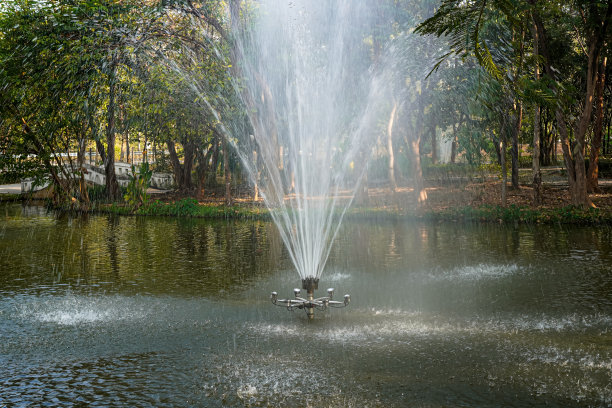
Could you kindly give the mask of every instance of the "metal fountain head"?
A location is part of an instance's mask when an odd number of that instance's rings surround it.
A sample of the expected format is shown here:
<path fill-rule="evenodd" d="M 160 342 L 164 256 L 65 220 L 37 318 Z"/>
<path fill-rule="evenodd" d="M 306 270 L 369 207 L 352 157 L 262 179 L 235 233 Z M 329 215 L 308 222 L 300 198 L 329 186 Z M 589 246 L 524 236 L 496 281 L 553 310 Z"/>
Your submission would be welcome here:
<path fill-rule="evenodd" d="M 329 307 L 339 308 L 346 307 L 350 302 L 350 295 L 346 294 L 342 302 L 333 300 L 334 288 L 327 288 L 327 296 L 324 297 L 314 298 L 314 292 L 318 287 L 319 278 L 309 277 L 305 279 L 302 279 L 302 288 L 307 291 L 307 298 L 300 297 L 301 291 L 298 287 L 294 289 L 294 293 L 295 299 L 278 299 L 278 292 L 271 292 L 271 300 L 274 305 L 285 307 L 289 310 L 293 311 L 296 309 L 304 309 L 311 320 L 314 318 L 314 309 L 326 310 Z"/>

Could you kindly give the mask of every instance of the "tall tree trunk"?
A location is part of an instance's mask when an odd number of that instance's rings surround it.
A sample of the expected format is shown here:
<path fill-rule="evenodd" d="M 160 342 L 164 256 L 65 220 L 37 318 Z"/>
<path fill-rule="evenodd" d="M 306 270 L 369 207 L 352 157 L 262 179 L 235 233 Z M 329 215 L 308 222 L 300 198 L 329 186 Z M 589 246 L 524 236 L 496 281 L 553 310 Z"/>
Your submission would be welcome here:
<path fill-rule="evenodd" d="M 100 161 L 104 163 L 105 163 L 106 159 L 106 155 L 105 148 L 103 144 L 100 140 L 95 140 L 97 152 L 100 157 Z"/>
<path fill-rule="evenodd" d="M 118 101 L 117 118 L 118 123 L 117 127 L 120 134 L 121 135 L 120 140 L 120 155 L 119 162 L 128 162 L 125 158 L 125 122 L 124 115 L 125 113 L 123 99 L 123 94 L 119 93 L 117 97 Z"/>
<path fill-rule="evenodd" d="M 232 205 L 231 187 L 231 176 L 229 162 L 229 149 L 227 141 L 225 137 L 223 139 L 223 162 L 224 168 L 225 190 L 225 203 L 228 207 Z"/>
<path fill-rule="evenodd" d="M 395 162 L 393 144 L 393 128 L 396 117 L 398 104 L 396 99 L 394 101 L 393 106 L 388 123 L 387 130 L 387 148 L 389 156 L 388 173 L 391 191 L 395 197 L 397 186 L 395 175 Z"/>
<path fill-rule="evenodd" d="M 414 192 L 415 199 L 418 207 L 424 204 L 427 199 L 427 192 L 424 185 L 420 154 L 420 147 L 423 131 L 423 123 L 424 110 L 421 108 L 417 114 L 416 126 L 412 127 L 412 131 L 409 135 L 405 134 L 404 138 L 407 148 L 407 153 L 409 156 L 412 167 Z"/>
<path fill-rule="evenodd" d="M 123 135 L 121 138 L 120 156 L 119 161 L 121 162 L 125 162 L 125 139 Z"/>
<path fill-rule="evenodd" d="M 420 156 L 420 152 L 421 130 L 417 130 L 416 133 L 412 139 L 410 145 L 412 153 L 413 169 L 414 191 L 418 207 L 419 206 L 423 205 L 427 199 L 427 192 L 424 185 L 421 162 Z"/>
<path fill-rule="evenodd" d="M 216 186 L 217 184 L 216 180 L 217 176 L 218 166 L 219 168 L 219 162 L 220 144 L 222 139 L 217 138 L 213 144 L 213 150 L 212 159 L 211 170 L 208 177 L 207 184 Z"/>
<path fill-rule="evenodd" d="M 253 201 L 256 201 L 255 202 L 259 200 L 259 184 L 260 174 L 258 160 L 258 154 L 256 149 L 254 147 L 253 152 L 253 164 L 254 168 L 253 183 Z"/>
<path fill-rule="evenodd" d="M 574 159 L 575 171 L 574 194 L 572 194 L 573 205 L 586 206 L 592 205 L 587 193 L 587 181 L 584 157 L 585 152 L 586 134 L 590 123 L 593 104 L 593 99 L 598 71 L 599 66 L 598 59 L 600 50 L 592 43 L 589 47 L 589 53 L 587 73 L 587 82 L 585 96 L 584 106 L 582 114 L 575 130 L 575 136 Z"/>
<path fill-rule="evenodd" d="M 511 157 L 512 159 L 512 189 L 519 189 L 519 147 L 518 145 L 519 137 L 522 125 L 523 115 L 523 107 L 522 100 L 517 96 L 515 96 L 514 107 L 516 118 L 515 126 L 513 130 L 512 139 Z M 518 87 L 518 81 L 522 74 L 524 50 L 525 29 L 522 25 L 520 36 L 521 37 L 520 42 L 519 61 L 516 65 L 516 70 L 514 84 L 515 94 Z"/>
<path fill-rule="evenodd" d="M 183 187 L 183 191 L 186 193 L 192 193 L 193 188 L 192 175 L 193 166 L 195 155 L 195 149 L 196 147 L 194 142 L 189 140 L 182 143 L 184 155 L 183 162 L 182 170 L 183 174 L 182 179 L 184 184 Z"/>
<path fill-rule="evenodd" d="M 89 198 L 85 176 L 86 169 L 84 168 L 86 153 L 86 138 L 82 136 L 79 140 L 79 148 L 77 158 L 77 166 L 79 170 L 79 189 L 81 206 L 84 211 L 89 207 Z"/>
<path fill-rule="evenodd" d="M 430 136 L 431 138 L 431 150 L 432 164 L 437 164 L 438 160 L 437 142 L 436 137 L 436 126 L 432 116 L 431 123 L 430 132 L 431 132 Z"/>
<path fill-rule="evenodd" d="M 148 151 L 147 147 L 148 141 L 148 135 L 145 127 L 144 142 L 143 148 L 141 152 L 141 156 L 142 162 L 149 164 L 148 163 Z"/>
<path fill-rule="evenodd" d="M 512 189 L 519 189 L 519 149 L 518 142 L 520 131 L 522 126 L 523 108 L 523 104 L 519 99 L 516 106 L 516 120 L 512 135 L 512 146 L 511 150 L 512 162 L 512 170 L 511 174 L 512 182 Z"/>
<path fill-rule="evenodd" d="M 129 142 L 129 133 L 127 129 L 126 128 L 125 135 L 126 153 L 126 162 L 128 163 L 133 162 L 131 155 L 130 147 Z"/>
<path fill-rule="evenodd" d="M 570 145 L 566 119 L 561 106 L 556 107 L 555 115 L 560 136 L 564 159 L 568 175 L 569 190 L 572 198 L 572 204 L 582 207 L 587 207 L 592 205 L 587 193 L 587 183 L 584 156 L 585 138 L 591 116 L 593 103 L 593 97 L 599 62 L 605 36 L 612 12 L 612 3 L 609 2 L 605 16 L 600 28 L 593 33 L 593 38 L 590 38 L 587 59 L 587 80 L 583 109 L 575 129 L 575 144 L 573 150 Z M 552 68 L 553 62 L 547 48 L 546 31 L 537 11 L 534 6 L 532 13 L 538 34 L 539 43 L 539 50 L 544 59 L 544 70 L 553 80 L 556 76 Z M 553 92 L 558 95 L 559 91 L 556 86 L 552 85 Z M 535 5 L 536 0 L 529 0 L 531 4 Z"/>
<path fill-rule="evenodd" d="M 213 148 L 212 143 L 205 153 L 201 149 L 197 149 L 197 159 L 198 163 L 197 168 L 198 182 L 197 189 L 198 195 L 198 199 L 202 200 L 205 195 L 205 188 L 207 175 L 209 171 L 209 162 L 211 158 L 213 152 Z"/>
<path fill-rule="evenodd" d="M 507 141 L 506 130 L 502 129 L 501 135 L 500 150 L 500 162 L 502 175 L 501 194 L 501 206 L 505 207 L 507 203 L 507 172 L 506 159 Z"/>
<path fill-rule="evenodd" d="M 84 137 L 80 137 L 78 141 L 77 161 L 77 165 L 80 169 L 84 164 L 85 162 L 86 150 L 86 138 Z"/>
<path fill-rule="evenodd" d="M 536 207 L 542 204 L 542 193 L 540 161 L 541 149 L 540 147 L 541 143 L 541 110 L 540 106 L 537 102 L 534 108 L 534 130 L 533 143 L 532 164 L 533 180 L 532 178 L 533 194 L 533 203 Z M 536 58 L 539 54 L 538 47 L 538 37 L 537 30 L 534 23 L 532 26 L 532 34 L 534 38 L 534 49 L 533 53 Z M 534 68 L 534 78 L 536 82 L 540 80 L 539 62 L 536 61 Z"/>
<path fill-rule="evenodd" d="M 106 190 L 107 196 L 110 200 L 115 201 L 119 198 L 119 187 L 115 172 L 115 141 L 116 119 L 116 91 L 117 73 L 118 57 L 114 56 L 111 65 L 111 69 L 109 75 L 109 103 L 107 109 L 107 125 L 106 132 L 107 152 L 104 162 L 105 166 L 106 186 Z"/>
<path fill-rule="evenodd" d="M 588 183 L 587 187 L 589 192 L 599 192 L 600 190 L 598 184 L 598 164 L 600 151 L 602 143 L 604 107 L 603 98 L 605 82 L 605 76 L 607 60 L 607 57 L 603 57 L 597 80 L 596 89 L 596 116 L 594 132 L 591 143 L 589 166 L 587 173 Z"/>
<path fill-rule="evenodd" d="M 126 104 L 122 102 L 120 106 L 121 119 L 122 139 L 122 153 L 123 159 L 126 163 L 130 163 L 130 157 L 129 134 L 129 128 L 127 120 L 127 115 L 125 105 Z"/>
<path fill-rule="evenodd" d="M 455 164 L 456 160 L 458 143 L 457 129 L 460 124 L 455 123 L 454 122 L 452 126 L 453 130 L 453 137 L 451 146 L 451 150 L 450 163 Z"/>
<path fill-rule="evenodd" d="M 179 191 L 183 193 L 186 191 L 185 185 L 183 165 L 181 165 L 176 149 L 175 142 L 171 140 L 167 140 L 167 144 L 170 158 L 170 162 L 172 167 L 176 183 Z"/>

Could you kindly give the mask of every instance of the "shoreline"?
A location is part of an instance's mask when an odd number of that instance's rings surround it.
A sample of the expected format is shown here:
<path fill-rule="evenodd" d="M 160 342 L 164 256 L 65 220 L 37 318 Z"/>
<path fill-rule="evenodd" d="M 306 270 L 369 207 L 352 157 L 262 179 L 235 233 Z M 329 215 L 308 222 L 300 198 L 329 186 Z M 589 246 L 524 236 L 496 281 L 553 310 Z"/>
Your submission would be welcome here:
<path fill-rule="evenodd" d="M 605 208 L 596 208 L 582 209 L 572 206 L 534 208 L 512 204 L 505 206 L 487 204 L 476 204 L 434 209 L 430 208 L 414 210 L 399 209 L 386 206 L 360 206 L 350 207 L 343 216 L 346 220 L 397 220 L 434 222 L 500 224 L 548 225 L 552 224 L 593 226 L 598 225 L 612 225 L 612 210 Z M 153 216 L 187 218 L 238 220 L 259 220 L 272 221 L 269 208 L 253 202 L 243 202 L 229 206 L 219 203 L 201 203 L 193 198 L 186 198 L 164 202 L 157 200 L 135 210 L 125 204 L 115 203 L 94 203 L 93 207 L 86 211 L 82 211 L 69 208 L 56 208 L 49 206 L 48 201 L 42 198 L 32 198 L 25 194 L 1 194 L 0 203 L 9 202 L 35 202 L 61 212 L 97 214 L 109 214 L 123 216 Z"/>

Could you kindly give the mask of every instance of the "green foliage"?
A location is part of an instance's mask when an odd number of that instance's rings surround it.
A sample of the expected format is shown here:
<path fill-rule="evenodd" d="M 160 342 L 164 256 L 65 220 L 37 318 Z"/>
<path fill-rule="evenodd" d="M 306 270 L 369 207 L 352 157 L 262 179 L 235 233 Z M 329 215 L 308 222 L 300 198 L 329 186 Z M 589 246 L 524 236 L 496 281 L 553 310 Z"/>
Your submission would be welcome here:
<path fill-rule="evenodd" d="M 132 174 L 131 174 L 129 183 L 127 187 L 127 191 L 124 198 L 128 205 L 134 209 L 136 209 L 147 203 L 149 199 L 149 196 L 147 192 L 152 175 L 152 170 L 149 169 L 149 163 L 144 162 L 140 165 L 138 173 L 134 165 L 131 166 Z"/>
<path fill-rule="evenodd" d="M 94 185 L 92 186 L 88 186 L 87 191 L 91 202 L 96 203 L 108 203 L 108 196 L 106 192 L 106 186 L 102 185 Z M 120 187 L 120 192 L 123 197 L 127 193 L 127 189 L 124 187 Z"/>
<path fill-rule="evenodd" d="M 268 210 L 257 207 L 223 206 L 225 205 L 200 205 L 194 198 L 185 198 L 176 202 L 170 203 L 164 203 L 158 200 L 150 203 L 139 208 L 135 213 L 139 215 L 158 216 L 195 217 L 204 218 L 220 218 L 231 219 L 238 218 L 267 219 L 269 218 Z"/>
<path fill-rule="evenodd" d="M 192 198 L 184 198 L 176 202 L 168 204 L 160 202 L 159 199 L 153 202 L 140 208 L 137 212 L 137 214 L 146 215 L 159 215 L 168 216 L 191 217 L 196 216 L 198 212 L 198 203 L 196 199 Z"/>
<path fill-rule="evenodd" d="M 436 220 L 482 222 L 491 222 L 533 224 L 565 224 L 588 225 L 612 224 L 612 213 L 595 208 L 584 209 L 573 206 L 569 206 L 556 209 L 543 209 L 539 210 L 512 205 L 507 207 L 484 205 L 477 207 L 463 207 L 450 209 L 437 213 L 429 214 L 429 218 Z"/>

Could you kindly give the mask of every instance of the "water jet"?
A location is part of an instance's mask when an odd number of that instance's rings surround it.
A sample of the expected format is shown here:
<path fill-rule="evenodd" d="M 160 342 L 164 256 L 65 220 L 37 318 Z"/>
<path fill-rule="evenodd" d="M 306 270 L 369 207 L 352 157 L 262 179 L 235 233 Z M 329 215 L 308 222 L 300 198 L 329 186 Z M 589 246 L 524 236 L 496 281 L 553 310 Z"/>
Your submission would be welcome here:
<path fill-rule="evenodd" d="M 229 134 L 250 134 L 249 138 L 236 138 L 235 149 L 277 227 L 306 294 L 303 298 L 296 292 L 294 298 L 278 299 L 277 295 L 272 295 L 272 303 L 292 310 L 304 309 L 312 320 L 315 309 L 347 306 L 349 297 L 342 301 L 334 301 L 331 295 L 315 298 L 315 292 L 345 213 L 350 206 L 366 172 L 368 159 L 376 142 L 375 131 L 381 107 L 388 98 L 383 71 L 375 68 L 363 41 L 374 25 L 375 5 L 345 0 L 330 2 L 264 0 L 259 2 L 251 24 L 246 29 L 237 24 L 232 27 L 238 56 L 237 69 L 242 80 L 236 87 L 248 114 L 248 121 L 239 121 Z"/>

